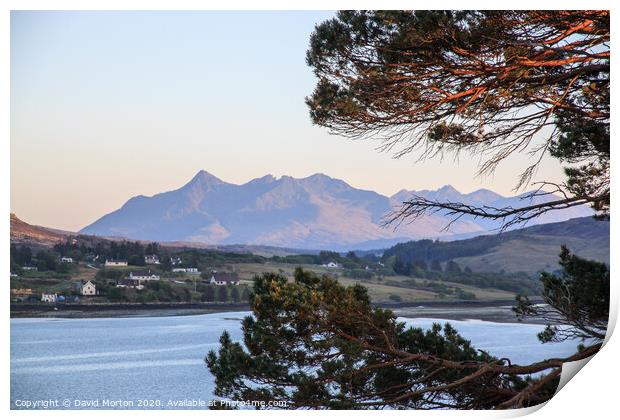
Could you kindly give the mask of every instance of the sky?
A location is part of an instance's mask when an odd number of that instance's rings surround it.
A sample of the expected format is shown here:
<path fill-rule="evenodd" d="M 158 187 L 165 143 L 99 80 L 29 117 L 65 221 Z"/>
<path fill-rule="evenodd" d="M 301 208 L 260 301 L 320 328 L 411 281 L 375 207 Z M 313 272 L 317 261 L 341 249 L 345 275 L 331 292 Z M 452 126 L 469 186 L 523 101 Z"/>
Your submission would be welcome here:
<path fill-rule="evenodd" d="M 319 172 L 344 180 L 355 187 L 390 195 L 400 190 L 436 189 L 448 183 L 463 193 L 486 187 L 504 195 L 512 195 L 518 173 L 527 166 L 527 155 L 515 156 L 503 163 L 491 177 L 476 177 L 479 157 L 466 156 L 420 161 L 415 153 L 399 159 L 378 150 L 379 139 L 357 141 L 330 134 L 327 129 L 312 125 L 304 98 L 312 93 L 316 80 L 304 57 L 315 25 L 333 16 L 334 12 L 104 12 L 20 11 L 11 13 L 11 211 L 28 223 L 75 231 L 123 205 L 130 198 L 140 194 L 149 196 L 181 187 L 203 169 L 230 183 L 242 183 L 265 175 L 303 177 Z M 536 178 L 555 182 L 562 179 L 562 168 L 556 160 L 544 158 Z"/>

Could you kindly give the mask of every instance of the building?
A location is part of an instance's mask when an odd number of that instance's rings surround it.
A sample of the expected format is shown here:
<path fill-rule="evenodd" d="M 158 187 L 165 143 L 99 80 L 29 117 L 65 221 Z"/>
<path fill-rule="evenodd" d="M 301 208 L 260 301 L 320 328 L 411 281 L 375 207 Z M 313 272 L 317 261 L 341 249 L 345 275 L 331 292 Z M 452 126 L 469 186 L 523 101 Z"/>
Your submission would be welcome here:
<path fill-rule="evenodd" d="M 172 272 L 177 273 L 185 273 L 197 275 L 201 273 L 198 270 L 198 268 L 190 267 L 192 268 L 174 268 L 173 267 Z"/>
<path fill-rule="evenodd" d="M 340 266 L 340 265 L 332 261 L 331 261 L 326 264 L 322 264 L 323 267 L 332 268 L 339 268 Z"/>
<path fill-rule="evenodd" d="M 182 263 L 182 259 L 179 257 L 171 257 L 170 260 L 172 266 L 181 265 Z"/>
<path fill-rule="evenodd" d="M 144 289 L 144 285 L 141 282 L 141 280 L 123 279 L 121 279 L 117 281 L 116 287 L 125 288 L 134 288 L 138 290 L 140 290 Z"/>
<path fill-rule="evenodd" d="M 145 255 L 144 259 L 146 264 L 160 264 L 160 260 L 158 255 L 152 254 L 150 255 Z"/>
<path fill-rule="evenodd" d="M 209 283 L 220 286 L 235 285 L 239 285 L 239 281 L 237 273 L 227 273 L 213 272 L 211 277 Z"/>
<path fill-rule="evenodd" d="M 12 288 L 11 291 L 11 295 L 13 295 L 19 297 L 25 297 L 33 295 L 32 289 L 28 288 Z"/>
<path fill-rule="evenodd" d="M 74 263 L 73 258 L 69 257 L 63 257 L 65 256 L 61 257 L 60 261 L 66 263 Z"/>
<path fill-rule="evenodd" d="M 96 289 L 96 284 L 89 280 L 85 282 L 80 281 L 75 283 L 74 286 L 76 292 L 83 296 L 94 296 L 97 294 Z"/>
<path fill-rule="evenodd" d="M 128 264 L 126 260 L 115 260 L 109 259 L 111 260 L 106 259 L 105 264 L 106 267 L 112 267 L 127 266 Z"/>
<path fill-rule="evenodd" d="M 147 281 L 156 280 L 160 280 L 160 276 L 154 273 L 153 274 L 150 270 L 147 272 L 130 272 L 129 275 L 129 280 L 140 280 Z"/>
<path fill-rule="evenodd" d="M 41 297 L 41 302 L 54 303 L 57 301 L 57 294 L 51 294 L 43 293 Z"/>
<path fill-rule="evenodd" d="M 24 266 L 23 265 L 22 270 L 31 271 L 38 271 L 38 268 L 33 266 Z"/>

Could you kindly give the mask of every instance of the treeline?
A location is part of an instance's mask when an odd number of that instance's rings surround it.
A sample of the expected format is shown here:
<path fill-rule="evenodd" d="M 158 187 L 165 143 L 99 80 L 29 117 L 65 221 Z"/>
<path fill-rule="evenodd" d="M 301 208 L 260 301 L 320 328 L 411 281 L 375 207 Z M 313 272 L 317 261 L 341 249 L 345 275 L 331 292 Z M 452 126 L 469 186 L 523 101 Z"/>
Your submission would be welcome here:
<path fill-rule="evenodd" d="M 85 260 L 97 263 L 105 263 L 105 261 L 110 259 L 121 260 L 126 260 L 129 265 L 141 266 L 145 265 L 144 256 L 150 254 L 160 254 L 160 247 L 158 243 L 154 242 L 145 245 L 136 241 L 111 241 L 103 240 L 94 242 L 90 241 L 89 242 L 77 240 L 73 238 L 53 246 L 54 251 L 63 256 L 72 258 L 76 261 L 83 261 Z"/>
<path fill-rule="evenodd" d="M 250 296 L 250 290 L 246 285 L 232 286 L 216 286 L 208 284 L 197 284 L 195 287 L 192 281 L 184 285 L 174 285 L 169 282 L 163 281 L 149 281 L 144 284 L 144 289 L 140 290 L 132 288 L 122 288 L 116 287 L 116 282 L 98 282 L 98 289 L 101 294 L 105 296 L 107 300 L 114 302 L 148 303 L 159 302 L 192 302 L 245 303 L 249 302 Z"/>
<path fill-rule="evenodd" d="M 458 258 L 479 255 L 485 252 L 514 237 L 508 233 L 501 235 L 491 235 L 456 241 L 446 242 L 435 240 L 426 240 L 412 241 L 398 244 L 386 250 L 383 255 L 382 261 L 386 261 L 393 257 L 397 258 L 404 263 L 413 263 L 419 261 L 433 262 L 431 261 L 443 262 Z"/>
<path fill-rule="evenodd" d="M 182 266 L 191 267 L 207 266 L 212 267 L 221 267 L 229 264 L 244 263 L 257 263 L 262 264 L 270 261 L 278 263 L 318 265 L 333 262 L 348 270 L 362 269 L 370 265 L 375 265 L 379 262 L 380 258 L 369 253 L 359 258 L 354 252 L 350 252 L 345 255 L 331 251 L 322 251 L 316 255 L 296 255 L 265 257 L 249 253 L 238 253 L 209 249 L 183 248 L 173 248 L 163 247 L 156 242 L 146 244 L 136 241 L 127 241 L 95 240 L 91 237 L 83 237 L 79 236 L 53 246 L 52 250 L 44 251 L 58 259 L 62 256 L 72 258 L 76 262 L 84 261 L 102 264 L 107 260 L 126 260 L 130 266 L 145 266 L 144 256 L 153 254 L 159 257 L 162 270 L 167 271 L 171 269 L 171 258 L 181 258 Z M 31 263 L 33 257 L 31 248 L 11 246 L 11 256 L 17 264 L 25 265 Z"/>
<path fill-rule="evenodd" d="M 538 294 L 540 291 L 540 282 L 536 279 L 524 273 L 475 273 L 466 265 L 463 269 L 457 262 L 450 260 L 443 264 L 436 260 L 429 264 L 422 260 L 416 260 L 414 263 L 404 262 L 397 257 L 393 259 L 392 269 L 396 274 L 423 279 L 438 280 L 474 286 L 480 288 L 490 288 L 513 292 L 520 294 L 529 295 Z"/>
<path fill-rule="evenodd" d="M 35 253 L 29 246 L 22 246 L 10 245 L 10 269 L 11 273 L 21 274 L 25 271 L 23 267 L 33 267 L 42 272 L 47 272 L 51 271 L 61 275 L 69 273 L 72 267 L 71 264 L 65 263 L 60 261 L 60 254 L 52 250 L 40 250 Z"/>
<path fill-rule="evenodd" d="M 380 261 L 380 258 L 370 253 L 360 257 L 355 252 L 351 251 L 343 255 L 337 252 L 329 251 L 322 251 L 315 255 L 304 254 L 300 255 L 276 256 L 271 258 L 272 261 L 290 264 L 295 264 L 320 265 L 332 262 L 339 264 L 345 269 L 351 270 L 363 268 L 374 265 Z"/>
<path fill-rule="evenodd" d="M 269 259 L 261 256 L 248 253 L 237 253 L 215 250 L 192 249 L 190 250 L 183 250 L 174 252 L 172 256 L 181 258 L 184 266 L 199 267 L 203 265 L 211 267 L 221 267 L 228 264 L 251 263 L 263 263 Z"/>
<path fill-rule="evenodd" d="M 477 296 L 473 292 L 468 292 L 457 286 L 449 286 L 443 283 L 426 280 L 420 280 L 410 279 L 404 282 L 388 281 L 385 284 L 400 287 L 412 288 L 418 290 L 423 290 L 435 293 L 438 299 L 444 299 L 448 297 L 453 297 L 462 300 L 476 300 Z M 389 299 L 395 302 L 399 302 L 403 299 L 398 295 L 390 295 Z"/>
<path fill-rule="evenodd" d="M 463 268 L 456 262 L 452 260 L 447 261 L 445 264 L 445 268 L 438 260 L 434 260 L 430 263 L 428 263 L 424 260 L 416 260 L 412 263 L 403 261 L 400 257 L 396 257 L 387 261 L 392 263 L 391 265 L 393 272 L 400 275 L 411 276 L 426 277 L 429 272 L 434 273 L 443 273 L 441 272 L 458 274 L 463 273 L 468 274 L 472 274 L 472 270 L 467 265 Z"/>

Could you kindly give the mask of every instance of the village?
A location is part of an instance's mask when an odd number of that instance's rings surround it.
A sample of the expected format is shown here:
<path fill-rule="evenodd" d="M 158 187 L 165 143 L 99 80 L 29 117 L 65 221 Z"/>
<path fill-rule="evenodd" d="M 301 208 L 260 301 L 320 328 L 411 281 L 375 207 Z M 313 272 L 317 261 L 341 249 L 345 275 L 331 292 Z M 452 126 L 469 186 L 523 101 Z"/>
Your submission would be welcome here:
<path fill-rule="evenodd" d="M 462 268 L 454 260 L 404 262 L 397 256 L 383 257 L 374 253 L 322 251 L 311 254 L 262 255 L 245 251 L 165 246 L 155 242 L 117 241 L 78 235 L 50 247 L 12 243 L 11 248 L 11 307 L 16 310 L 30 306 L 88 305 L 125 304 L 189 304 L 248 305 L 256 277 L 266 272 L 277 273 L 293 280 L 296 269 L 300 268 L 336 279 L 343 285 L 364 284 L 375 301 L 385 305 L 401 305 L 411 302 L 425 302 L 491 300 L 495 301 L 511 299 L 514 293 L 536 293 L 534 280 L 522 274 L 477 273 L 466 266 Z"/>
<path fill-rule="evenodd" d="M 235 302 L 248 298 L 247 284 L 240 286 L 241 282 L 237 273 L 220 271 L 214 269 L 205 274 L 196 267 L 186 266 L 180 257 L 167 257 L 171 268 L 167 272 L 161 269 L 160 257 L 156 254 L 146 254 L 144 258 L 144 267 L 132 266 L 124 259 L 106 259 L 98 268 L 95 262 L 77 262 L 72 257 L 62 256 L 57 260 L 68 272 L 75 271 L 81 273 L 86 268 L 96 272 L 94 278 L 71 281 L 71 288 L 60 291 L 37 289 L 30 287 L 11 287 L 11 302 L 16 303 L 34 303 L 38 302 L 46 304 L 99 302 L 107 300 L 123 301 L 127 290 L 139 292 L 151 288 L 159 290 L 172 290 L 162 285 L 185 286 L 184 290 L 190 290 L 197 294 L 202 291 L 196 300 L 227 301 L 226 297 Z M 22 277 L 28 281 L 36 281 L 39 268 L 33 265 L 21 266 L 21 276 L 11 271 L 11 280 L 16 280 Z M 219 287 L 230 293 L 213 292 L 211 287 Z M 38 283 L 45 284 L 51 283 L 49 279 L 41 279 Z M 240 293 L 237 286 L 244 290 Z"/>

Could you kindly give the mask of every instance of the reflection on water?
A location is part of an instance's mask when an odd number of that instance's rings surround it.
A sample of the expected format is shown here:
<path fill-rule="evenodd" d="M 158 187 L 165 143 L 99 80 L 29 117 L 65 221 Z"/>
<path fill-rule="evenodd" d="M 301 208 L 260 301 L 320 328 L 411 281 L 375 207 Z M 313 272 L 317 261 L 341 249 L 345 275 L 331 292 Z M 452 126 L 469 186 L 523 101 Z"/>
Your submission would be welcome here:
<path fill-rule="evenodd" d="M 247 312 L 175 317 L 64 319 L 11 319 L 11 406 L 16 409 L 15 401 L 34 400 L 137 400 L 141 399 L 160 400 L 163 404 L 150 408 L 165 409 L 167 400 L 201 399 L 207 401 L 213 398 L 213 379 L 204 362 L 207 351 L 218 348 L 218 339 L 224 329 L 228 330 L 234 340 L 241 340 L 240 320 Z M 528 363 L 547 358 L 567 356 L 575 352 L 576 343 L 540 344 L 535 335 L 544 328 L 539 325 L 517 324 L 503 324 L 479 321 L 450 321 L 464 337 L 470 340 L 476 347 L 497 355 L 510 358 L 513 363 Z M 427 329 L 434 322 L 445 322 L 444 320 L 422 319 L 409 320 L 401 319 Z"/>

